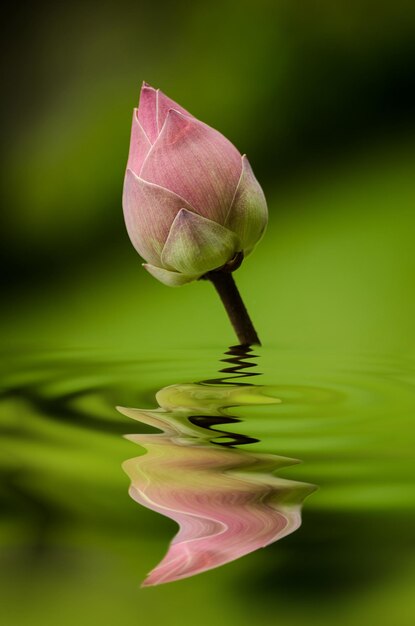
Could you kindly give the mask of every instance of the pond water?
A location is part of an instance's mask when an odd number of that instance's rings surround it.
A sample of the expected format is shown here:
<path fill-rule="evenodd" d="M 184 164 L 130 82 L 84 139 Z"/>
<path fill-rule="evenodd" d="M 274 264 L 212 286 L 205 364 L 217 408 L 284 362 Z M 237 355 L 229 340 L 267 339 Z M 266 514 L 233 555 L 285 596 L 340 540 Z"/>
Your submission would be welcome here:
<path fill-rule="evenodd" d="M 409 357 L 380 354 L 321 353 L 284 349 L 246 349 L 236 346 L 223 350 L 168 350 L 159 354 L 121 354 L 86 351 L 21 352 L 4 355 L 1 412 L 2 453 L 1 604 L 5 624 L 165 624 L 289 624 L 389 624 L 392 618 L 401 625 L 413 624 L 415 569 L 413 529 L 415 515 L 414 470 L 415 363 Z"/>

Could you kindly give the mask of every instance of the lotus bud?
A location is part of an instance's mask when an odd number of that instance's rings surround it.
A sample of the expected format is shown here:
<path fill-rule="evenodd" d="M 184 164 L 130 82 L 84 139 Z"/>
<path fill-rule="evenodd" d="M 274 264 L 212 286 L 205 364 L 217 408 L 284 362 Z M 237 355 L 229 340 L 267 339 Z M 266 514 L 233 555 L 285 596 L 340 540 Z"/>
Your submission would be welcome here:
<path fill-rule="evenodd" d="M 197 119 L 161 92 L 144 83 L 141 92 L 139 106 L 133 113 L 130 149 L 124 185 L 123 206 L 126 227 L 133 246 L 145 261 L 144 268 L 162 283 L 171 286 L 179 286 L 199 278 L 228 264 L 239 255 L 240 260 L 252 251 L 264 232 L 267 222 L 267 207 L 263 192 L 253 173 L 248 161 L 221 133 Z"/>

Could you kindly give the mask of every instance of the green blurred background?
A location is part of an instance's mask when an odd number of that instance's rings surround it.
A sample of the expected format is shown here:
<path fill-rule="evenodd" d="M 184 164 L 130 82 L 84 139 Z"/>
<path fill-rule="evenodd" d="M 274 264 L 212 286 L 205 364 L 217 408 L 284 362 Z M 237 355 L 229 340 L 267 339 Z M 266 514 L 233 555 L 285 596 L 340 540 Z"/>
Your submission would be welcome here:
<path fill-rule="evenodd" d="M 3 126 L 1 247 L 3 304 L 1 318 L 3 400 L 0 407 L 3 448 L 0 467 L 5 514 L 0 531 L 5 619 L 9 626 L 67 624 L 216 624 L 358 625 L 367 623 L 413 625 L 415 565 L 410 552 L 414 513 L 413 478 L 415 305 L 415 7 L 411 0 L 368 1 L 216 0 L 208 2 L 76 1 L 65 3 L 6 3 L 3 48 Z M 132 115 L 143 79 L 167 93 L 199 118 L 223 132 L 249 159 L 269 201 L 270 223 L 264 239 L 235 275 L 262 340 L 261 379 L 289 398 L 281 416 L 239 409 L 242 431 L 261 440 L 259 449 L 304 460 L 284 476 L 317 484 L 321 489 L 306 502 L 303 528 L 280 544 L 193 580 L 138 592 L 139 581 L 163 553 L 175 525 L 129 501 L 120 464 L 139 450 L 120 436 L 135 428 L 113 410 L 115 403 L 155 408 L 154 393 L 163 386 L 215 377 L 221 353 L 235 338 L 212 286 L 201 281 L 176 290 L 163 286 L 145 273 L 125 231 L 120 203 Z M 296 391 L 309 388 L 334 392 L 304 399 Z"/>
<path fill-rule="evenodd" d="M 177 345 L 227 345 L 233 336 L 210 284 L 193 284 L 178 290 L 167 289 L 145 273 L 125 233 L 121 207 L 122 184 L 128 148 L 132 108 L 136 106 L 143 78 L 163 90 L 203 120 L 220 130 L 248 155 L 269 200 L 270 226 L 264 241 L 236 276 L 266 344 L 290 343 L 371 348 L 386 340 L 385 349 L 413 347 L 414 292 L 413 288 L 415 49 L 415 10 L 411 1 L 294 2 L 277 0 L 203 2 L 86 2 L 8 4 L 3 59 L 3 213 L 1 229 L 4 303 L 2 326 L 5 342 L 38 345 L 114 345 L 131 347 Z"/>

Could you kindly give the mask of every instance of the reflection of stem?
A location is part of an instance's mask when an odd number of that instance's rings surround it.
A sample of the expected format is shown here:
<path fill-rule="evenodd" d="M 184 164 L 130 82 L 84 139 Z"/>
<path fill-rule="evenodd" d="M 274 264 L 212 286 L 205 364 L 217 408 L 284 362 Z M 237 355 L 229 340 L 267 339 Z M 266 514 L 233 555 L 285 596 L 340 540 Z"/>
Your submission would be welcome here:
<path fill-rule="evenodd" d="M 237 288 L 231 272 L 221 270 L 219 271 L 212 271 L 205 275 L 205 278 L 209 279 L 215 287 L 224 305 L 239 340 L 242 345 L 250 345 L 255 344 L 260 345 L 260 341 L 241 297 Z"/>
<path fill-rule="evenodd" d="M 255 361 L 252 362 L 248 359 L 256 359 L 258 355 L 254 354 L 251 347 L 247 345 L 236 345 L 230 347 L 225 353 L 225 358 L 221 359 L 221 362 L 230 364 L 230 366 L 221 368 L 219 373 L 232 374 L 232 375 L 203 380 L 198 384 L 209 385 L 227 385 L 250 386 L 253 384 L 239 381 L 242 378 L 258 376 L 262 373 L 258 372 L 252 372 L 251 369 L 258 367 Z"/>
<path fill-rule="evenodd" d="M 232 374 L 231 376 L 224 376 L 212 379 L 207 379 L 195 384 L 202 386 L 214 386 L 216 393 L 224 398 L 229 396 L 227 390 L 220 394 L 220 386 L 224 387 L 229 386 L 232 390 L 242 389 L 247 386 L 251 389 L 257 385 L 250 383 L 240 381 L 241 378 L 256 376 L 260 375 L 260 372 L 245 371 L 257 366 L 257 362 L 251 362 L 247 359 L 258 357 L 252 352 L 252 348 L 248 345 L 236 345 L 230 347 L 225 353 L 225 358 L 221 359 L 222 362 L 231 364 L 231 366 L 222 368 L 219 373 Z M 241 421 L 238 417 L 223 413 L 221 409 L 226 407 L 226 402 L 222 407 L 219 403 L 217 411 L 199 414 L 193 414 L 188 417 L 189 422 L 199 427 L 215 432 L 215 437 L 210 440 L 212 444 L 228 447 L 239 446 L 252 443 L 256 443 L 259 439 L 223 430 L 218 431 L 215 427 L 219 425 L 235 423 Z"/>
<path fill-rule="evenodd" d="M 227 379 L 255 376 L 261 375 L 259 372 L 244 371 L 258 366 L 255 361 L 252 362 L 248 359 L 256 359 L 258 355 L 254 354 L 250 346 L 237 345 L 235 346 L 231 346 L 225 353 L 226 358 L 221 359 L 221 362 L 231 364 L 231 366 L 222 368 L 219 372 L 235 374 L 235 377 L 227 377 Z"/>

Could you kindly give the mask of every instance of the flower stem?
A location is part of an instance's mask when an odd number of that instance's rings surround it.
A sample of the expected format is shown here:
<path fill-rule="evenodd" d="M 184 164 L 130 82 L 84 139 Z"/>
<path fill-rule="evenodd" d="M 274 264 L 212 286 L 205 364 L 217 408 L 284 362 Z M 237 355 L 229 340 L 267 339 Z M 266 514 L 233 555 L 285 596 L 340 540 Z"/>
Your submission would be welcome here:
<path fill-rule="evenodd" d="M 222 270 L 208 272 L 204 277 L 212 282 L 223 303 L 241 345 L 253 345 L 251 344 L 262 345 L 250 318 L 236 285 L 231 272 Z"/>

